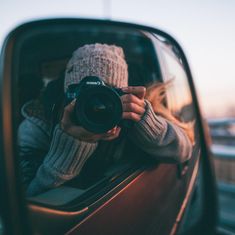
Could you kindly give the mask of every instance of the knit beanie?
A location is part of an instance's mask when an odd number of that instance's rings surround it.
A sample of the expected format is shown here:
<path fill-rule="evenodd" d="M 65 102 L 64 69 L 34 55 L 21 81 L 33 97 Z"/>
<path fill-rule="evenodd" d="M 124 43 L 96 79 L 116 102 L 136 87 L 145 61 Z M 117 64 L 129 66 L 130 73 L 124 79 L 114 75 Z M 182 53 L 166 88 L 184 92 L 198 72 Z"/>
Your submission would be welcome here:
<path fill-rule="evenodd" d="M 97 43 L 83 46 L 74 51 L 72 57 L 69 61 L 67 65 L 65 73 L 65 77 L 64 90 L 66 91 L 69 85 L 72 84 L 77 83 L 87 76 L 96 76 L 102 79 L 106 83 L 115 87 L 124 87 L 128 86 L 128 76 L 127 65 L 124 54 L 123 49 L 114 45 L 101 44 Z"/>

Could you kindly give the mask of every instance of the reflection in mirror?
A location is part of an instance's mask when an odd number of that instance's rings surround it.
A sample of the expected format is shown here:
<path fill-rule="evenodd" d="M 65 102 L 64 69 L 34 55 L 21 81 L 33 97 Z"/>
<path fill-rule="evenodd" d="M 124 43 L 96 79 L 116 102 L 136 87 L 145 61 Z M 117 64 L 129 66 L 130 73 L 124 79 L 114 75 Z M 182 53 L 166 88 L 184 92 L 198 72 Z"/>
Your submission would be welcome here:
<path fill-rule="evenodd" d="M 19 96 L 19 121 L 18 136 L 20 163 L 26 194 L 33 200 L 56 206 L 64 205 L 78 198 L 105 179 L 110 183 L 116 176 L 121 174 L 134 166 L 150 162 L 154 164 L 161 162 L 177 163 L 187 161 L 191 156 L 194 140 L 193 120 L 194 114 L 187 77 L 180 58 L 167 41 L 157 35 L 139 30 L 114 26 L 93 26 L 82 25 L 78 27 L 62 28 L 55 30 L 46 27 L 38 33 L 31 34 L 23 40 L 19 52 L 19 80 L 18 84 Z"/>

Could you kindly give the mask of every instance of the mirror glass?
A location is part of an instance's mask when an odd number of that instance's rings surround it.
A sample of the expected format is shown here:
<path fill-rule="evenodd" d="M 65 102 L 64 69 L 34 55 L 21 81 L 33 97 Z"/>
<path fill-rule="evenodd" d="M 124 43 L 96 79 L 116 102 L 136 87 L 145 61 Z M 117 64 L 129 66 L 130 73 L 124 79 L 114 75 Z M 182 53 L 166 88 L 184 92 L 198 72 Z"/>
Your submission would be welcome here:
<path fill-rule="evenodd" d="M 18 120 L 18 142 L 21 172 L 26 193 L 30 200 L 41 202 L 48 205 L 58 206 L 65 205 L 78 198 L 82 198 L 84 194 L 95 187 L 101 190 L 104 184 L 109 184 L 117 177 L 137 169 L 141 164 L 157 164 L 165 162 L 187 161 L 192 150 L 194 131 L 192 123 L 195 119 L 193 104 L 187 75 L 179 53 L 176 47 L 163 37 L 150 32 L 133 28 L 102 24 L 85 24 L 58 24 L 32 28 L 22 36 L 14 52 L 15 64 L 15 75 L 17 79 L 18 104 L 17 108 Z M 158 135 L 167 132 L 166 125 L 172 126 L 172 130 L 182 134 L 188 150 L 187 155 L 173 156 L 160 143 Z M 161 141 L 171 141 L 169 136 Z"/>

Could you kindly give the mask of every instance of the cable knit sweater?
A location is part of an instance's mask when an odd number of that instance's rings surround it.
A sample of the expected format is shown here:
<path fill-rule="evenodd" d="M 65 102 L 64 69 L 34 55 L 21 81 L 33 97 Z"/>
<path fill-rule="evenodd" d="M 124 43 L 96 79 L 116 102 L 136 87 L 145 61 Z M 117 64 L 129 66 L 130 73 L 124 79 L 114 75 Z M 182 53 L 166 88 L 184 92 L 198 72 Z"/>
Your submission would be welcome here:
<path fill-rule="evenodd" d="M 54 188 L 79 175 L 85 163 L 95 152 L 99 143 L 92 143 L 84 142 L 74 138 L 66 133 L 57 125 L 51 134 L 48 123 L 39 118 L 34 116 L 26 111 L 27 104 L 22 108 L 22 113 L 25 119 L 20 125 L 18 133 L 18 138 L 21 161 L 21 167 L 25 183 L 27 186 L 27 195 L 30 196 L 36 195 L 51 188 Z M 149 102 L 145 100 L 146 104 L 146 111 L 142 119 L 138 122 L 128 131 L 127 140 L 132 142 L 157 160 L 168 162 L 182 162 L 190 158 L 192 150 L 192 145 L 183 129 L 168 121 L 162 117 L 155 114 Z"/>

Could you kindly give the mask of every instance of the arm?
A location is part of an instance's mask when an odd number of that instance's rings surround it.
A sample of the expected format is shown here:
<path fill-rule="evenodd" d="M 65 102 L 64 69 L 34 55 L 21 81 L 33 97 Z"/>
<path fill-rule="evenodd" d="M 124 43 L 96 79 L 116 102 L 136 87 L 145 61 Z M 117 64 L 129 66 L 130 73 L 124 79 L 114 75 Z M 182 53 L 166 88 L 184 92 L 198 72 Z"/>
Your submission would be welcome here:
<path fill-rule="evenodd" d="M 183 129 L 160 116 L 155 114 L 150 103 L 145 99 L 146 106 L 145 107 L 145 112 L 140 121 L 136 122 L 134 126 L 129 135 L 129 137 L 136 145 L 141 147 L 145 151 L 158 160 L 161 160 L 167 162 L 183 162 L 189 158 L 190 158 L 192 151 L 192 145 L 187 135 Z"/>
<path fill-rule="evenodd" d="M 24 181 L 24 183 L 28 184 L 27 191 L 27 196 L 32 196 L 54 187 L 56 187 L 62 184 L 66 181 L 78 175 L 87 159 L 89 158 L 94 151 L 97 145 L 96 143 L 90 143 L 81 141 L 72 137 L 65 132 L 57 125 L 54 131 L 51 142 L 48 135 L 37 125 L 26 119 L 21 125 L 19 129 L 19 143 L 21 159 L 21 165 Z M 40 150 L 40 160 L 38 160 L 36 155 Z"/>
<path fill-rule="evenodd" d="M 54 188 L 73 178 L 79 174 L 84 164 L 96 149 L 98 141 L 103 140 L 109 141 L 118 137 L 120 130 L 121 129 L 116 127 L 106 133 L 100 134 L 95 134 L 87 131 L 83 128 L 74 124 L 70 118 L 74 108 L 75 102 L 73 102 L 65 107 L 62 120 L 55 128 L 51 139 L 47 130 L 48 128 L 43 121 L 33 118 L 33 122 L 26 119 L 21 125 L 19 129 L 19 144 L 21 155 L 21 165 L 26 184 L 28 184 L 27 192 L 28 196 L 33 196 L 51 188 Z M 38 151 L 43 152 L 40 157 L 40 161 L 37 161 L 35 157 Z"/>
<path fill-rule="evenodd" d="M 155 114 L 153 110 L 150 102 L 144 99 L 146 91 L 144 87 L 128 87 L 123 89 L 123 91 L 129 93 L 122 96 L 123 108 L 123 119 L 129 119 L 135 122 L 135 124 L 129 133 L 129 137 L 135 144 L 155 158 L 162 161 L 169 162 L 183 162 L 189 158 L 190 158 L 192 151 L 192 145 L 186 133 L 182 128 L 159 115 Z"/>
<path fill-rule="evenodd" d="M 20 125 L 18 131 L 18 144 L 20 160 L 20 167 L 22 176 L 22 180 L 25 188 L 27 188 L 30 183 L 35 176 L 37 170 L 42 163 L 45 155 L 48 151 L 49 147 L 49 135 L 42 129 L 37 126 L 37 122 L 36 123 L 31 120 L 25 119 Z M 41 121 L 37 119 L 34 120 L 40 123 Z"/>

